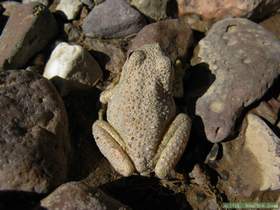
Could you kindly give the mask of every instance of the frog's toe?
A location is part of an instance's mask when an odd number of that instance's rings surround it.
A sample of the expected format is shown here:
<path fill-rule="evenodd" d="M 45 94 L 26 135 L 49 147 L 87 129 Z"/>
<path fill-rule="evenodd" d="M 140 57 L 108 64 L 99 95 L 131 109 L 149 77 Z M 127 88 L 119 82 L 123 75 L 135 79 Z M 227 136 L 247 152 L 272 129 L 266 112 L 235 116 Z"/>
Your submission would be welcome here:
<path fill-rule="evenodd" d="M 121 145 L 122 140 L 112 126 L 108 123 L 104 121 L 98 120 L 93 125 L 92 129 L 93 133 L 96 143 L 99 148 L 101 152 L 108 160 L 115 170 L 119 173 L 124 176 L 130 176 L 135 170 L 135 168 L 131 160 Z"/>

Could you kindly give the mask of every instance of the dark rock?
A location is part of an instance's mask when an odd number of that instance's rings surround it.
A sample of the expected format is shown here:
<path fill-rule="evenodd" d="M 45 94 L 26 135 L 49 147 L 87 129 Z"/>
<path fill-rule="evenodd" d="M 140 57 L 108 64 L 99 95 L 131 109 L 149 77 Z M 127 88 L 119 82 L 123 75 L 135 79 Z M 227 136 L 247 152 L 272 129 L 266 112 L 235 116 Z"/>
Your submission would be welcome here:
<path fill-rule="evenodd" d="M 212 27 L 205 38 L 200 41 L 193 59 L 192 60 L 192 65 L 201 64 L 207 64 L 211 73 L 215 76 L 215 80 L 204 94 L 197 100 L 196 107 L 196 113 L 202 120 L 207 138 L 212 142 L 219 142 L 229 137 L 233 134 L 236 120 L 239 118 L 240 114 L 244 109 L 263 96 L 271 86 L 280 73 L 280 41 L 272 34 L 265 30 L 260 26 L 248 20 L 239 18 L 229 18 L 218 22 Z"/>
<path fill-rule="evenodd" d="M 89 187 L 85 184 L 77 182 L 71 182 L 62 185 L 59 187 L 47 197 L 41 201 L 41 206 L 48 210 L 64 209 L 71 210 L 77 210 L 75 209 L 84 210 L 120 210 L 120 209 L 124 210 L 129 208 L 118 201 L 114 199 L 99 189 L 93 189 Z"/>
<path fill-rule="evenodd" d="M 137 32 L 144 26 L 145 22 L 144 18 L 138 11 L 133 8 L 124 0 L 106 0 L 105 2 L 93 8 L 89 14 L 84 21 L 82 28 L 86 36 L 92 37 L 115 38 L 120 37 L 124 37 Z"/>
<path fill-rule="evenodd" d="M 24 4 L 17 6 L 13 9 L 12 13 L 3 31 L 2 35 L 0 39 L 0 69 L 14 69 L 24 67 L 31 57 L 33 56 L 45 47 L 51 39 L 55 36 L 57 31 L 57 27 L 56 22 L 54 18 L 47 8 L 41 4 L 35 3 L 31 3 L 29 4 Z"/>
<path fill-rule="evenodd" d="M 0 141 L 1 145 L 0 150 L 0 190 L 18 190 L 45 193 L 64 182 L 67 177 L 68 165 L 68 160 L 70 149 L 68 134 L 68 122 L 63 102 L 53 85 L 46 79 L 41 76 L 30 71 L 22 70 L 11 70 L 0 73 L 0 101 L 1 111 L 0 130 L 1 136 Z"/>

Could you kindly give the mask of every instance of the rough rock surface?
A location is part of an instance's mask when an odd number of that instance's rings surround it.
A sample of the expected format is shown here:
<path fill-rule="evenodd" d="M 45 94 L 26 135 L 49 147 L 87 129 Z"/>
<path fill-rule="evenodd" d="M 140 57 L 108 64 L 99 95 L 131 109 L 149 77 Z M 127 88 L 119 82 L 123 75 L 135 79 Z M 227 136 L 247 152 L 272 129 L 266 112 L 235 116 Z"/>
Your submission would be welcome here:
<path fill-rule="evenodd" d="M 87 50 L 91 51 L 95 51 L 96 52 L 96 56 L 95 56 L 101 66 L 105 69 L 111 72 L 115 75 L 119 75 L 126 60 L 126 49 L 123 47 L 124 43 L 120 40 L 102 40 L 90 38 L 86 38 L 83 43 L 83 44 Z"/>
<path fill-rule="evenodd" d="M 192 31 L 188 24 L 184 20 L 181 21 L 177 19 L 171 19 L 169 20 L 165 20 L 147 25 L 142 30 L 138 32 L 136 36 L 132 41 L 130 48 L 130 52 L 134 50 L 141 47 L 146 44 L 159 43 L 160 47 L 173 62 L 177 59 L 183 59 L 187 54 L 188 48 L 192 43 Z"/>
<path fill-rule="evenodd" d="M 57 31 L 57 27 L 56 22 L 54 18 L 47 8 L 41 4 L 35 3 L 30 3 L 28 4 L 22 4 L 14 8 L 10 17 L 6 25 L 0 38 L 0 69 L 14 69 L 23 67 L 27 63 L 29 59 L 45 47 L 51 39 L 55 36 Z"/>
<path fill-rule="evenodd" d="M 0 123 L 1 142 L 0 153 L 0 190 L 16 190 L 42 192 L 47 192 L 63 182 L 67 176 L 69 151 L 70 151 L 68 133 L 68 122 L 63 102 L 51 83 L 38 74 L 25 70 L 11 70 L 0 73 L 0 104 L 1 108 Z"/>
<path fill-rule="evenodd" d="M 156 20 L 160 20 L 166 18 L 167 16 L 166 12 L 168 0 L 151 0 L 153 1 L 147 0 L 129 0 L 130 4 L 137 8 L 140 12 L 152 19 Z"/>
<path fill-rule="evenodd" d="M 29 3 L 35 2 L 40 3 L 46 6 L 48 6 L 49 2 L 49 0 L 23 0 L 22 3 L 26 3 L 24 4 Z"/>
<path fill-rule="evenodd" d="M 56 46 L 51 55 L 49 60 L 46 65 L 43 76 L 47 78 L 47 79 L 51 79 L 57 77 L 61 78 L 67 81 L 73 85 L 77 87 L 82 86 L 80 85 L 92 87 L 101 79 L 102 75 L 102 71 L 99 65 L 91 55 L 84 49 L 80 46 L 75 44 L 71 45 L 65 42 L 62 42 Z M 62 87 L 66 83 L 62 83 L 60 88 L 63 89 L 67 88 L 66 86 Z"/>
<path fill-rule="evenodd" d="M 253 114 L 248 114 L 245 121 L 244 121 L 241 133 L 236 139 L 228 142 L 222 143 L 222 147 L 223 155 L 221 159 L 215 160 L 211 160 L 207 163 L 212 167 L 220 174 L 219 187 L 221 189 L 229 196 L 227 197 L 250 196 L 253 192 L 270 190 L 280 190 L 280 184 L 279 182 L 280 172 L 279 166 L 280 162 L 280 157 L 279 153 L 280 143 L 280 139 L 261 118 Z"/>
<path fill-rule="evenodd" d="M 116 200 L 112 198 L 99 189 L 91 189 L 86 185 L 82 183 L 76 182 L 71 182 L 62 185 L 59 187 L 47 197 L 41 201 L 41 206 L 49 210 L 54 210 L 59 209 L 66 210 L 77 210 L 75 209 L 84 210 L 121 210 L 130 209 Z"/>
<path fill-rule="evenodd" d="M 245 17 L 251 19 L 260 19 L 276 11 L 280 8 L 280 4 L 279 0 L 252 0 L 248 1 L 240 0 L 210 0 L 212 1 L 206 0 L 177 0 L 179 6 L 178 11 L 179 9 L 181 15 L 188 14 L 193 14 L 198 16 L 202 19 L 206 21 L 217 21 L 222 19 L 226 17 Z"/>
<path fill-rule="evenodd" d="M 131 34 L 136 33 L 145 25 L 145 21 L 143 16 L 135 9 L 130 6 L 125 0 L 106 0 L 106 1 L 94 7 L 84 21 L 82 28 L 86 36 L 93 37 L 114 38 L 123 37 Z"/>
<path fill-rule="evenodd" d="M 206 92 L 197 100 L 196 107 L 196 113 L 202 120 L 208 140 L 214 142 L 218 142 L 223 140 L 230 136 L 233 132 L 236 120 L 240 115 L 243 109 L 262 97 L 278 76 L 280 71 L 280 43 L 278 39 L 260 26 L 248 20 L 239 18 L 229 18 L 218 22 L 213 26 L 205 38 L 200 41 L 195 54 L 196 54 L 192 60 L 192 65 L 201 64 L 207 64 L 212 75 L 214 75 L 215 79 Z"/>
<path fill-rule="evenodd" d="M 278 37 L 279 40 L 280 38 L 280 14 L 277 14 L 261 22 L 260 25 L 262 25 L 264 28 L 273 33 Z"/>
<path fill-rule="evenodd" d="M 199 165 L 195 165 L 191 173 L 190 172 L 190 177 L 191 179 L 190 184 L 187 188 L 186 197 L 188 201 L 191 205 L 193 209 L 202 210 L 219 210 L 221 209 L 219 203 L 218 193 L 216 193 L 215 189 L 211 186 L 210 179 Z"/>
<path fill-rule="evenodd" d="M 60 0 L 60 1 L 56 8 L 57 11 L 60 11 L 64 13 L 68 20 L 72 20 L 75 19 L 79 12 L 82 6 L 82 2 L 79 0 Z"/>

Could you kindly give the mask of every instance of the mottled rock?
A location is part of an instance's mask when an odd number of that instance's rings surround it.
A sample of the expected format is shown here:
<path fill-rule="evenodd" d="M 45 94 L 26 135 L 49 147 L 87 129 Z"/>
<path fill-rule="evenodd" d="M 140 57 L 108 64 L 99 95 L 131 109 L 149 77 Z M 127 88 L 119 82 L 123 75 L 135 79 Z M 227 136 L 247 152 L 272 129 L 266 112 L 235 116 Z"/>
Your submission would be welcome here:
<path fill-rule="evenodd" d="M 178 59 L 182 59 L 187 55 L 188 49 L 192 43 L 192 31 L 188 24 L 185 21 L 176 19 L 172 19 L 168 20 L 165 20 L 150 24 L 146 26 L 140 31 L 138 32 L 136 37 L 132 41 L 130 48 L 130 52 L 134 50 L 141 47 L 146 44 L 159 43 L 161 48 L 170 59 L 174 62 Z"/>
<path fill-rule="evenodd" d="M 168 0 L 151 0 L 153 1 L 147 0 L 129 0 L 130 4 L 137 8 L 139 11 L 148 17 L 152 19 L 157 20 L 165 19 L 167 16 L 166 12 Z"/>
<path fill-rule="evenodd" d="M 198 17 L 197 20 L 209 21 L 214 22 L 223 19 L 227 17 L 243 17 L 255 20 L 258 20 L 272 13 L 277 11 L 280 7 L 280 2 L 277 0 L 252 0 L 248 1 L 240 0 L 210 0 L 212 1 L 206 0 L 177 0 L 179 8 L 178 9 L 180 15 L 194 15 Z"/>
<path fill-rule="evenodd" d="M 70 88 L 71 84 L 77 87 L 82 86 L 87 86 L 92 87 L 101 79 L 102 75 L 102 71 L 99 65 L 91 55 L 84 49 L 80 46 L 75 44 L 71 45 L 65 42 L 62 42 L 56 46 L 51 55 L 46 65 L 43 76 L 47 78 L 47 79 L 51 79 L 57 77 L 61 78 L 69 82 L 68 86 L 64 86 L 65 83 L 62 83 L 60 89 L 65 89 Z"/>
<path fill-rule="evenodd" d="M 64 209 L 71 210 L 77 210 L 75 209 L 84 210 L 120 210 L 131 209 L 126 206 L 122 204 L 118 201 L 114 199 L 99 189 L 95 189 L 91 188 L 84 184 L 80 182 L 70 182 L 65 184 L 64 184 L 59 187 L 47 197 L 41 201 L 41 206 L 48 210 Z"/>
<path fill-rule="evenodd" d="M 193 209 L 202 210 L 220 210 L 221 208 L 219 204 L 219 200 L 218 193 L 216 193 L 215 188 L 211 186 L 210 179 L 199 165 L 195 165 L 190 175 L 191 180 L 190 183 L 187 188 L 186 197 Z"/>
<path fill-rule="evenodd" d="M 239 18 L 229 18 L 218 22 L 212 27 L 205 38 L 200 41 L 193 59 L 192 60 L 192 65 L 201 64 L 207 64 L 210 72 L 215 76 L 215 80 L 201 97 L 196 101 L 196 113 L 202 120 L 207 138 L 212 142 L 219 142 L 229 137 L 233 133 L 236 120 L 244 109 L 255 101 L 261 98 L 271 86 L 280 73 L 280 43 L 278 39 L 260 26 L 248 20 Z"/>
<path fill-rule="evenodd" d="M 50 5 L 49 4 L 49 0 L 22 0 L 22 3 L 26 3 L 24 4 L 29 3 L 35 2 L 40 3 L 46 6 Z"/>
<path fill-rule="evenodd" d="M 278 37 L 279 40 L 280 38 L 280 14 L 277 14 L 261 22 L 260 25 L 262 25 L 264 28 L 273 33 Z"/>
<path fill-rule="evenodd" d="M 252 192 L 271 190 L 280 190 L 280 184 L 279 179 L 280 175 L 280 171 L 279 167 L 280 163 L 280 155 L 279 151 L 280 145 L 280 139 L 273 131 L 266 122 L 256 115 L 252 114 L 248 114 L 243 124 L 240 135 L 235 139 L 231 141 L 222 143 L 222 158 L 217 159 L 208 157 L 208 164 L 212 167 L 219 173 L 221 178 L 218 183 L 219 189 L 225 192 L 228 197 L 246 197 L 251 196 Z"/>
<path fill-rule="evenodd" d="M 87 50 L 91 51 L 95 51 L 96 52 L 96 56 L 95 57 L 100 65 L 110 72 L 115 75 L 118 75 L 121 71 L 126 59 L 126 50 L 124 46 L 126 44 L 124 41 L 120 40 L 102 40 L 98 39 L 86 38 L 83 43 L 83 44 Z"/>
<path fill-rule="evenodd" d="M 10 17 L 6 25 L 0 38 L 0 69 L 13 69 L 20 68 L 25 66 L 29 59 L 45 47 L 52 38 L 56 35 L 57 31 L 57 27 L 56 22 L 53 16 L 46 7 L 41 4 L 35 3 L 30 3 L 28 4 L 22 4 L 14 8 Z"/>
<path fill-rule="evenodd" d="M 63 12 L 65 16 L 66 16 L 68 20 L 72 20 L 75 19 L 79 12 L 82 7 L 82 2 L 79 0 L 60 0 L 59 4 L 57 5 L 56 10 L 59 11 Z"/>
<path fill-rule="evenodd" d="M 106 1 L 94 7 L 84 21 L 82 28 L 86 36 L 93 37 L 114 38 L 127 36 L 131 34 L 136 33 L 145 25 L 145 21 L 143 16 L 139 12 L 133 8 L 124 0 L 106 0 Z"/>
<path fill-rule="evenodd" d="M 1 136 L 0 140 L 1 144 L 0 151 L 0 190 L 14 190 L 29 191 L 45 193 L 64 182 L 67 177 L 69 153 L 70 149 L 68 133 L 68 121 L 63 102 L 56 90 L 50 82 L 38 74 L 25 70 L 11 70 L 0 73 L 0 103 L 1 111 L 0 130 Z"/>

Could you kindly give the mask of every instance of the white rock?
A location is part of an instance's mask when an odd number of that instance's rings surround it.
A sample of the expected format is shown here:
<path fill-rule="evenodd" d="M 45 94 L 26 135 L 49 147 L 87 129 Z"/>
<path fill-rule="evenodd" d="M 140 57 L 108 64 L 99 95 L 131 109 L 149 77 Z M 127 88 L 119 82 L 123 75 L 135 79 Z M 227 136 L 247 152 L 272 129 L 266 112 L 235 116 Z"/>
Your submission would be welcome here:
<path fill-rule="evenodd" d="M 60 1 L 56 8 L 57 11 L 62 11 L 66 16 L 68 20 L 72 20 L 75 19 L 75 18 L 79 12 L 82 6 L 82 2 L 79 0 L 60 0 Z"/>
<path fill-rule="evenodd" d="M 65 42 L 60 42 L 53 51 L 46 65 L 43 76 L 48 79 L 60 79 L 60 81 L 67 81 L 65 82 L 59 82 L 59 86 L 63 86 L 65 85 L 68 87 L 58 87 L 62 89 L 61 90 L 69 88 L 69 83 L 73 88 L 73 86 L 77 87 L 82 86 L 94 86 L 99 80 L 102 76 L 102 71 L 99 65 L 91 55 L 79 45 L 71 45 Z"/>
<path fill-rule="evenodd" d="M 37 2 L 42 4 L 46 6 L 48 6 L 49 2 L 48 0 L 22 0 L 22 3 L 27 4 L 25 3 Z"/>

